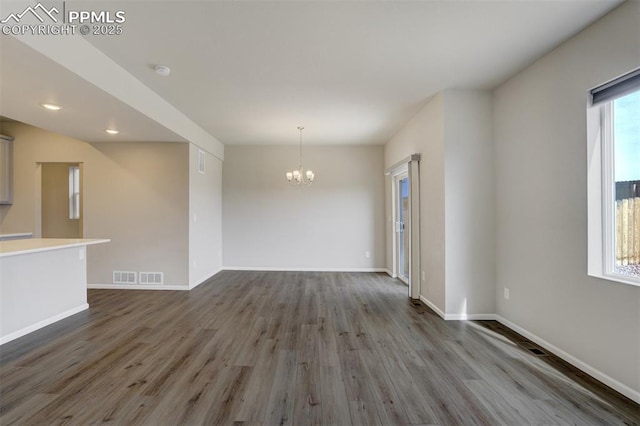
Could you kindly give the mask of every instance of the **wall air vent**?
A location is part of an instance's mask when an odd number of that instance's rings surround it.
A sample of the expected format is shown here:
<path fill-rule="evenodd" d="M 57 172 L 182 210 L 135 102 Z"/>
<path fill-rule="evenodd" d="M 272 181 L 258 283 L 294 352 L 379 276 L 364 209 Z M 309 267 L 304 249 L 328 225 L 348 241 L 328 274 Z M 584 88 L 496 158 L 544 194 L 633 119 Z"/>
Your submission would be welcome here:
<path fill-rule="evenodd" d="M 163 272 L 139 272 L 139 283 L 144 284 L 163 285 Z"/>
<path fill-rule="evenodd" d="M 113 284 L 136 284 L 136 272 L 132 271 L 113 271 Z"/>

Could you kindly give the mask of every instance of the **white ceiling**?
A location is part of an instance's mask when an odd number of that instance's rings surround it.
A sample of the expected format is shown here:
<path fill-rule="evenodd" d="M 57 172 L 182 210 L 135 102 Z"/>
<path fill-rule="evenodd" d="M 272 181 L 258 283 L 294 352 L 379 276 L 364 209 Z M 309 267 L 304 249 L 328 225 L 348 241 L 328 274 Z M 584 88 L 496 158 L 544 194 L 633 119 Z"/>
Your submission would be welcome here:
<path fill-rule="evenodd" d="M 80 77 L 24 45 L 14 38 L 2 36 L 0 46 L 1 57 L 0 64 L 0 114 L 49 130 L 89 142 L 114 141 L 185 141 L 181 137 L 139 112 L 102 91 Z M 41 107 L 41 103 L 51 103 L 63 106 L 61 111 L 52 112 Z M 106 134 L 106 128 L 118 128 L 122 133 L 114 137 Z"/>
<path fill-rule="evenodd" d="M 124 34 L 117 36 L 86 36 L 86 40 L 224 144 L 290 144 L 298 141 L 297 125 L 305 125 L 305 144 L 384 144 L 413 116 L 428 97 L 446 88 L 493 88 L 616 6 L 622 0 L 492 1 L 448 1 L 413 2 L 397 1 L 250 2 L 176 1 L 83 2 L 87 9 L 125 10 Z M 30 47 L 2 43 L 1 103 L 6 106 L 5 92 L 41 77 L 45 81 L 28 90 L 40 90 L 43 101 L 51 93 L 67 94 L 69 87 L 77 87 L 101 101 L 80 103 L 72 95 L 64 102 L 80 114 L 77 120 L 56 120 L 56 131 L 96 141 L 88 134 L 108 117 L 121 129 L 141 140 L 183 139 L 149 119 L 103 91 L 83 86 L 68 70 L 42 57 L 34 72 L 17 71 L 6 59 L 10 53 L 12 62 Z M 14 117 L 2 108 L 3 115 L 40 125 L 35 111 L 32 118 L 24 111 Z M 166 79 L 153 73 L 153 64 L 168 65 L 173 71 Z M 26 55 L 20 69 L 29 68 L 34 52 Z M 102 101 L 113 103 L 106 114 Z"/>

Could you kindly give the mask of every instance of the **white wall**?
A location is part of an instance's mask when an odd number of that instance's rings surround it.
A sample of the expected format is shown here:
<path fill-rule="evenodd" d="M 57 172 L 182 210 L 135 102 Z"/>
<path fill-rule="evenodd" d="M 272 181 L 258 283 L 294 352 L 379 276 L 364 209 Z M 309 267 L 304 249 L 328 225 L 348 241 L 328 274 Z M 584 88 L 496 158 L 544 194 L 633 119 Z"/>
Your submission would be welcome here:
<path fill-rule="evenodd" d="M 494 228 L 494 208 L 492 160 L 491 99 L 489 92 L 478 90 L 445 90 L 429 100 L 416 116 L 385 145 L 385 166 L 389 167 L 411 154 L 420 152 L 420 208 L 421 268 L 426 273 L 420 289 L 421 297 L 447 318 L 464 318 L 471 315 L 490 314 L 495 311 Z M 387 256 L 394 237 L 392 223 L 387 219 Z M 390 211 L 391 200 L 387 193 L 387 212 Z"/>
<path fill-rule="evenodd" d="M 112 284 L 112 270 L 123 270 L 154 272 L 164 272 L 165 285 L 188 288 L 188 219 L 189 176 L 188 163 L 188 143 L 114 143 L 90 144 L 20 123 L 2 123 L 2 133 L 14 136 L 14 204 L 0 206 L 0 233 L 32 232 L 39 237 L 38 213 L 40 209 L 38 162 L 60 162 L 83 163 L 83 188 L 84 238 L 111 238 L 110 243 L 88 248 L 87 264 L 89 284 Z"/>
<path fill-rule="evenodd" d="M 201 148 L 191 143 L 189 149 L 189 283 L 189 287 L 193 288 L 218 272 L 222 269 L 222 160 L 204 150 L 205 162 L 204 174 L 198 171 L 198 156 Z"/>
<path fill-rule="evenodd" d="M 79 254 L 85 252 L 85 246 L 61 248 L 32 253 L 0 257 L 0 345 L 90 307 L 87 303 L 86 258 Z"/>
<path fill-rule="evenodd" d="M 586 116 L 587 92 L 590 88 L 640 66 L 640 2 L 630 0 L 587 29 L 548 54 L 494 91 L 494 109 L 497 239 L 497 310 L 498 314 L 594 369 L 597 377 L 640 399 L 640 288 L 594 278 L 587 277 L 586 164 Z M 510 300 L 504 300 L 502 294 L 504 287 L 510 288 Z"/>
<path fill-rule="evenodd" d="M 316 180 L 311 187 L 293 187 L 286 182 L 285 172 L 298 166 L 298 148 L 294 146 L 226 146 L 223 173 L 223 263 L 226 268 L 242 267 L 286 269 L 358 269 L 385 268 L 384 223 L 383 150 L 382 146 L 352 147 L 304 146 L 304 165 L 315 172 Z M 365 251 L 370 251 L 370 258 L 365 257 Z"/>
<path fill-rule="evenodd" d="M 463 319 L 466 314 L 490 314 L 495 312 L 495 271 L 494 186 L 491 96 L 489 92 L 477 90 L 445 90 L 443 94 L 445 149 L 445 228 L 446 312 L 448 316 L 459 316 Z"/>
<path fill-rule="evenodd" d="M 426 279 L 420 283 L 420 294 L 441 310 L 445 310 L 445 215 L 444 156 L 444 124 L 442 95 L 438 94 L 429 100 L 423 108 L 384 146 L 385 168 L 390 167 L 413 153 L 421 153 L 420 170 L 420 211 L 421 267 L 425 274 Z M 386 238 L 387 246 L 391 246 L 393 239 L 393 225 L 387 216 Z M 389 196 L 386 201 L 389 212 L 392 200 Z M 391 270 L 391 261 L 387 260 L 387 264 Z M 391 185 L 390 179 L 387 179 L 387 185 Z"/>

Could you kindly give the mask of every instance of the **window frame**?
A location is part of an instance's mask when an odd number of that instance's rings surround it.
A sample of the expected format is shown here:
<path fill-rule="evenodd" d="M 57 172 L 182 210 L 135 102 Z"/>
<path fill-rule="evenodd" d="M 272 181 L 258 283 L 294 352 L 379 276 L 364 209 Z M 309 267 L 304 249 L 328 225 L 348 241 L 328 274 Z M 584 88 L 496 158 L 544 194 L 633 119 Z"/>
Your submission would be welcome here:
<path fill-rule="evenodd" d="M 614 132 L 613 123 L 615 111 L 612 103 L 618 98 L 614 98 L 594 105 L 591 102 L 587 109 L 588 171 L 588 237 L 588 275 L 616 282 L 640 287 L 640 277 L 617 273 L 615 269 L 615 236 L 616 232 L 615 213 L 615 187 Z"/>
<path fill-rule="evenodd" d="M 80 219 L 81 212 L 80 203 L 80 166 L 69 166 L 69 220 L 76 220 Z"/>

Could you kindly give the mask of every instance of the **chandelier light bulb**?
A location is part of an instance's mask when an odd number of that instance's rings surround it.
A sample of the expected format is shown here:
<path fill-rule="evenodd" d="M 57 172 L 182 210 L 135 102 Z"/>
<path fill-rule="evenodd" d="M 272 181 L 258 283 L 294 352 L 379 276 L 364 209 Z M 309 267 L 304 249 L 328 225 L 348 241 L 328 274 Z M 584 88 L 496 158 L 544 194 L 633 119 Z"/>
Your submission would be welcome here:
<path fill-rule="evenodd" d="M 299 165 L 298 169 L 288 172 L 287 171 L 285 175 L 288 182 L 293 185 L 310 185 L 314 181 L 315 175 L 313 171 L 309 170 L 305 171 L 302 165 L 302 131 L 305 128 L 301 126 L 298 129 L 300 133 L 300 143 L 299 148 L 300 158 Z"/>

